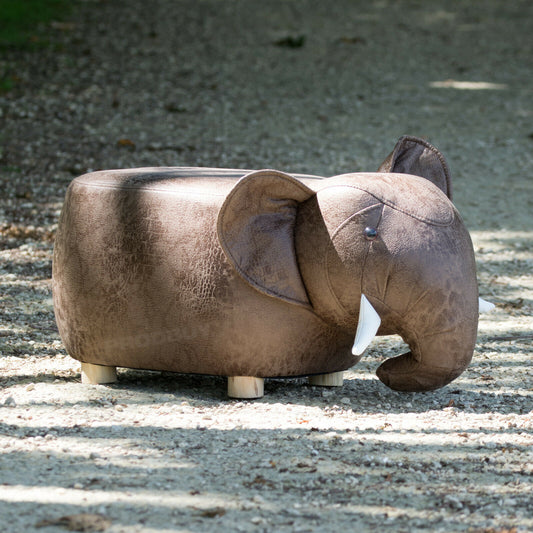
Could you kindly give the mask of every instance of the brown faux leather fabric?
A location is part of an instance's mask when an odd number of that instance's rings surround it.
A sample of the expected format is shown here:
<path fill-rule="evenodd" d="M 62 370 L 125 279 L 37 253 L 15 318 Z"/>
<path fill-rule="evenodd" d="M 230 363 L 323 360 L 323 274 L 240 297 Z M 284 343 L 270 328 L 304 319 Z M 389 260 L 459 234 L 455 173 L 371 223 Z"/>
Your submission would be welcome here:
<path fill-rule="evenodd" d="M 431 182 L 435 177 L 433 158 L 428 179 L 406 173 L 386 172 L 349 174 L 323 179 L 268 170 L 254 172 L 240 170 L 192 168 L 154 168 L 95 172 L 75 179 L 68 188 L 56 238 L 53 267 L 53 292 L 57 325 L 69 355 L 92 364 L 230 376 L 295 376 L 334 372 L 349 368 L 359 359 L 350 353 L 358 319 L 360 295 L 364 293 L 383 319 L 379 334 L 399 333 L 410 346 L 410 354 L 386 361 L 377 372 L 382 381 L 397 390 L 428 390 L 442 386 L 460 374 L 471 359 L 477 331 L 477 286 L 473 250 L 468 234 L 451 201 Z M 409 160 L 422 177 L 425 169 L 419 154 L 421 144 L 412 142 L 404 149 L 402 171 L 408 169 Z M 383 168 L 394 169 L 394 162 Z"/>
<path fill-rule="evenodd" d="M 133 171 L 98 172 L 75 179 L 69 187 L 56 238 L 53 275 L 56 318 L 67 351 L 78 360 L 95 364 L 221 375 L 287 376 L 338 370 L 350 366 L 353 359 L 350 353 L 351 336 L 326 323 L 306 305 L 294 305 L 285 300 L 306 298 L 299 275 L 292 290 L 285 278 L 288 262 L 293 261 L 290 276 L 297 274 L 292 242 L 292 228 L 289 232 L 284 221 L 269 220 L 265 222 L 269 232 L 279 233 L 280 243 L 269 250 L 289 255 L 279 255 L 265 267 L 264 277 L 272 283 L 268 291 L 280 297 L 267 295 L 238 272 L 221 247 L 217 233 L 217 220 L 220 212 L 228 214 L 224 202 L 238 181 L 247 171 L 204 169 L 142 169 Z M 262 266 L 261 253 L 268 248 L 267 237 L 256 234 L 251 243 L 235 244 L 235 236 L 227 236 L 235 257 L 242 248 L 239 259 L 255 276 Z M 248 220 L 261 201 L 245 196 L 239 206 L 231 207 L 233 219 L 242 212 Z M 264 173 L 256 178 L 271 181 L 277 174 Z M 241 230 L 245 241 L 252 230 Z"/>
<path fill-rule="evenodd" d="M 408 136 L 404 136 L 399 139 L 394 149 L 379 167 L 378 172 L 389 172 L 404 173 L 422 176 L 429 180 L 442 190 L 452 200 L 452 186 L 450 172 L 444 156 L 433 145 L 419 138 Z"/>

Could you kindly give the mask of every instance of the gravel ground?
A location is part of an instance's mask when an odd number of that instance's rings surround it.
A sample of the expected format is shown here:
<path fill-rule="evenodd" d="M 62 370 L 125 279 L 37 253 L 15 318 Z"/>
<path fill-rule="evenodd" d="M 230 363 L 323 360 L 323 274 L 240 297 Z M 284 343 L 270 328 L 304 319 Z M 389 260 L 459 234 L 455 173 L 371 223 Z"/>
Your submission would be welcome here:
<path fill-rule="evenodd" d="M 460 531 L 494 533 L 533 531 L 533 373 L 531 362 L 533 291 L 533 180 L 533 4 L 528 0 L 471 2 L 435 0 L 317 1 L 75 0 L 72 18 L 44 29 L 52 45 L 33 51 L 4 51 L 0 57 L 0 70 L 15 80 L 14 90 L 0 95 L 0 382 L 0 530 L 10 532 L 98 531 L 119 532 L 300 531 Z M 477 253 L 481 295 L 497 304 L 496 311 L 481 318 L 479 340 L 472 365 L 458 380 L 437 392 L 405 395 L 388 390 L 373 374 L 380 362 L 403 348 L 399 338 L 379 338 L 359 365 L 347 372 L 343 388 L 322 390 L 301 380 L 266 380 L 266 397 L 253 402 L 226 400 L 224 379 L 121 370 L 114 386 L 81 386 L 78 363 L 66 355 L 56 330 L 51 301 L 51 261 L 54 233 L 65 190 L 72 177 L 91 169 L 170 165 L 270 168 L 327 175 L 350 171 L 374 170 L 403 133 L 425 136 L 446 153 L 454 176 L 455 201 L 472 233 Z"/>

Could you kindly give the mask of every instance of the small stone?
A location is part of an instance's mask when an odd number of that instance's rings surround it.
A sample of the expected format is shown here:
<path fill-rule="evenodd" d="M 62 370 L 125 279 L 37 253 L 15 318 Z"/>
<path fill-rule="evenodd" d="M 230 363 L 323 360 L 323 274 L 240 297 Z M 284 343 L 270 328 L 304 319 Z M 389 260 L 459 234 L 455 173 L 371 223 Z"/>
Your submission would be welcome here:
<path fill-rule="evenodd" d="M 16 407 L 16 402 L 12 396 L 8 396 L 4 401 L 4 403 L 3 405 L 7 407 Z"/>
<path fill-rule="evenodd" d="M 247 511 L 245 510 L 250 510 L 255 508 L 256 507 L 253 502 L 249 501 L 243 501 L 241 505 L 241 509 Z"/>
<path fill-rule="evenodd" d="M 459 510 L 463 508 L 463 505 L 461 501 L 456 497 L 451 495 L 447 495 L 444 499 L 444 503 L 449 507 L 456 510 Z"/>

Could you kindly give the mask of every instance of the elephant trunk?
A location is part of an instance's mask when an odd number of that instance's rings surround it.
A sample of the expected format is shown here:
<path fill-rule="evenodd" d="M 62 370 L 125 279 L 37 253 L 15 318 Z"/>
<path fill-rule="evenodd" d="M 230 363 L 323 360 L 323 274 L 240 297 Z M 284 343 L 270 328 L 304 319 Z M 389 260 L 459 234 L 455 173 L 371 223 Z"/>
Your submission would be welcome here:
<path fill-rule="evenodd" d="M 449 383 L 461 374 L 471 361 L 477 334 L 477 320 L 473 320 L 466 323 L 462 323 L 447 331 L 422 337 L 405 338 L 412 351 L 387 360 L 377 369 L 377 375 L 381 381 L 394 390 L 410 392 L 419 392 L 437 389 Z"/>

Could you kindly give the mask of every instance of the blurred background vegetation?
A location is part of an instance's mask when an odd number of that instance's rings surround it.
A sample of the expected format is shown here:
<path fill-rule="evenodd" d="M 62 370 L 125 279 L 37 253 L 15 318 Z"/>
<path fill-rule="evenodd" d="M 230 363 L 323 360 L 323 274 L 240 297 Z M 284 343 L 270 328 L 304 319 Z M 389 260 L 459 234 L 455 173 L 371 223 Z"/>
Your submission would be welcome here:
<path fill-rule="evenodd" d="M 66 0 L 0 0 L 0 50 L 9 47 L 20 47 L 33 46 L 46 43 L 45 27 L 51 22 L 63 20 L 70 7 L 70 3 Z"/>
<path fill-rule="evenodd" d="M 46 33 L 51 24 L 61 25 L 71 8 L 71 3 L 66 0 L 0 0 L 0 54 L 7 49 L 19 49 L 38 48 L 51 44 Z M 16 76 L 0 68 L 0 94 L 12 89 L 17 80 Z"/>

